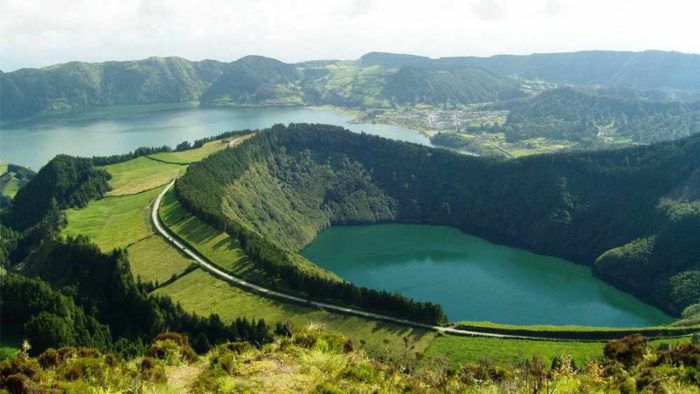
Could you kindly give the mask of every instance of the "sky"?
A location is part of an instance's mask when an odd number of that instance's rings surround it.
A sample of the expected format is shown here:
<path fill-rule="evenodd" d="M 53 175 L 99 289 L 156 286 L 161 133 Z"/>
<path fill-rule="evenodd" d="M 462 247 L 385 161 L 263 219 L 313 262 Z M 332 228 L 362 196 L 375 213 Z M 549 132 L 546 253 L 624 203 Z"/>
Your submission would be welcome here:
<path fill-rule="evenodd" d="M 599 49 L 636 51 L 650 49 L 670 50 L 700 54 L 700 1 L 692 0 L 246 0 L 0 0 L 0 69 L 6 72 L 25 67 L 39 67 L 76 60 L 83 61 L 130 60 L 156 56 L 180 56 L 191 60 L 212 59 L 231 61 L 250 54 L 269 56 L 288 62 L 319 59 L 355 59 L 368 52 L 375 51 L 418 54 L 431 57 L 556 52 Z"/>

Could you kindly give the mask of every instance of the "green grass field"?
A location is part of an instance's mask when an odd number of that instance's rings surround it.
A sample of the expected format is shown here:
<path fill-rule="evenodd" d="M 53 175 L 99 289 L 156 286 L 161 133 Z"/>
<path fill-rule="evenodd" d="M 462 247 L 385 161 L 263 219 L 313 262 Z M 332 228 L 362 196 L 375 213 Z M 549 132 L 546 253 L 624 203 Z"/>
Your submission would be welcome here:
<path fill-rule="evenodd" d="M 246 256 L 236 241 L 227 234 L 219 232 L 210 226 L 204 223 L 183 209 L 177 200 L 172 189 L 163 198 L 159 212 L 161 220 L 168 228 L 197 249 L 197 251 L 226 270 L 238 276 L 248 279 L 262 279 L 262 273 L 255 270 L 251 262 L 247 260 Z"/>
<path fill-rule="evenodd" d="M 530 359 L 536 355 L 543 358 L 548 364 L 555 356 L 567 355 L 571 356 L 579 367 L 583 365 L 588 361 L 602 358 L 604 342 L 539 341 L 535 340 L 503 339 L 498 339 L 479 337 L 462 337 L 445 335 L 436 338 L 427 349 L 426 354 L 432 356 L 445 357 L 452 364 L 462 364 L 483 361 L 488 361 L 500 364 L 516 363 L 526 359 Z M 662 343 L 671 344 L 690 341 L 687 337 L 682 339 L 668 339 L 654 340 L 649 343 L 653 346 L 657 346 Z"/>
<path fill-rule="evenodd" d="M 142 281 L 162 283 L 170 279 L 174 275 L 180 275 L 193 261 L 187 258 L 158 235 L 153 235 L 131 245 L 127 249 L 131 271 L 135 277 L 140 277 Z"/>
<path fill-rule="evenodd" d="M 230 321 L 238 317 L 243 317 L 259 319 L 263 318 L 270 324 L 289 321 L 298 327 L 305 327 L 311 324 L 319 325 L 347 336 L 357 343 L 366 342 L 369 349 L 376 352 L 388 352 L 395 355 L 404 350 L 403 337 L 407 335 L 415 346 L 415 351 L 424 351 L 436 334 L 421 330 L 348 316 L 329 313 L 325 311 L 294 304 L 277 301 L 242 290 L 199 269 L 185 275 L 174 282 L 155 291 L 158 294 L 167 295 L 180 304 L 187 310 L 205 316 L 215 312 L 225 321 Z"/>
<path fill-rule="evenodd" d="M 109 196 L 117 196 L 133 194 L 149 190 L 167 183 L 176 177 L 187 168 L 181 164 L 170 164 L 157 161 L 143 156 L 138 158 L 124 162 L 110 165 L 102 167 L 113 176 L 109 183 L 112 188 L 107 194 Z"/>
<path fill-rule="evenodd" d="M 108 251 L 119 247 L 124 248 L 154 234 L 149 221 L 150 205 L 161 189 L 154 189 L 137 194 L 118 197 L 108 197 L 90 202 L 86 207 L 79 209 L 70 209 L 66 211 L 68 226 L 63 230 L 63 234 L 72 236 L 85 235 L 92 239 L 103 251 Z"/>
<path fill-rule="evenodd" d="M 230 143 L 226 140 L 217 140 L 215 141 L 207 142 L 200 148 L 183 151 L 163 152 L 151 155 L 149 157 L 166 162 L 182 164 L 188 164 L 199 161 L 213 153 L 226 148 Z"/>

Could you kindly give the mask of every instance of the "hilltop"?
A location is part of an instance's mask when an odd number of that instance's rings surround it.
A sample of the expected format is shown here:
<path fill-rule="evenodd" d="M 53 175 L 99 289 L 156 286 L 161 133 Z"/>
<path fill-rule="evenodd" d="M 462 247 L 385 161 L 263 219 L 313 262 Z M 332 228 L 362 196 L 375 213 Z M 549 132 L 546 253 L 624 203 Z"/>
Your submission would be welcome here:
<path fill-rule="evenodd" d="M 0 75 L 3 87 L 0 97 L 0 106 L 4 119 L 21 118 L 45 112 L 96 106 L 120 104 L 199 102 L 203 105 L 312 105 L 327 104 L 346 107 L 365 107 L 390 108 L 395 105 L 460 105 L 516 98 L 532 90 L 531 81 L 539 80 L 557 84 L 595 85 L 614 86 L 643 90 L 658 90 L 668 97 L 684 97 L 700 88 L 700 79 L 696 71 L 700 65 L 700 56 L 661 51 L 629 52 L 588 51 L 584 52 L 519 56 L 505 55 L 486 58 L 468 57 L 431 59 L 420 56 L 370 53 L 355 61 L 313 61 L 291 64 L 259 56 L 248 56 L 232 62 L 210 60 L 194 61 L 174 57 L 145 59 L 136 61 L 93 63 L 73 62 L 37 69 L 23 69 Z"/>

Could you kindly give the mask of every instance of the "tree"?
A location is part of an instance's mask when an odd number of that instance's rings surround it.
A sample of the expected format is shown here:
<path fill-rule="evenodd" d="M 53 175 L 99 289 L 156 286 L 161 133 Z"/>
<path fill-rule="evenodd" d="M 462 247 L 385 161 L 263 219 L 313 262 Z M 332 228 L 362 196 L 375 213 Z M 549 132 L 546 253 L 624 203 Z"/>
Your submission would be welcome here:
<path fill-rule="evenodd" d="M 75 333 L 71 325 L 64 319 L 56 315 L 45 312 L 41 312 L 26 322 L 24 328 L 25 335 L 32 346 L 32 350 L 38 354 L 51 347 L 55 348 L 76 345 L 76 340 Z"/>
<path fill-rule="evenodd" d="M 194 339 L 192 342 L 192 346 L 195 351 L 199 354 L 203 354 L 207 353 L 210 349 L 210 344 L 208 338 L 204 332 L 200 332 Z"/>

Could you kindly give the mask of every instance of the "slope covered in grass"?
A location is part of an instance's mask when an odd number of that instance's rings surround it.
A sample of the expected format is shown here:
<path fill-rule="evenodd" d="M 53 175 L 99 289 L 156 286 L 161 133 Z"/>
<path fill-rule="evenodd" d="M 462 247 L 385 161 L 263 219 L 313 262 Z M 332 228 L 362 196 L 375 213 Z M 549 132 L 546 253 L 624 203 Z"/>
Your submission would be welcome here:
<path fill-rule="evenodd" d="M 108 197 L 90 202 L 87 207 L 79 209 L 70 209 L 66 211 L 68 226 L 62 231 L 68 236 L 86 235 L 104 251 L 108 251 L 115 248 L 124 248 L 152 235 L 153 231 L 149 222 L 150 205 L 161 190 L 153 189 L 133 195 L 118 197 Z"/>
<path fill-rule="evenodd" d="M 104 168 L 112 177 L 110 181 L 111 190 L 106 194 L 110 196 L 115 196 L 133 194 L 149 190 L 167 183 L 172 180 L 186 168 L 180 164 L 174 164 L 153 160 L 146 156 L 142 156 L 132 160 L 106 166 Z"/>
<path fill-rule="evenodd" d="M 143 282 L 162 283 L 170 279 L 175 275 L 183 273 L 193 262 L 169 244 L 161 237 L 157 235 L 152 235 L 135 243 L 130 245 L 127 249 L 130 268 L 135 277 L 140 277 Z"/>

